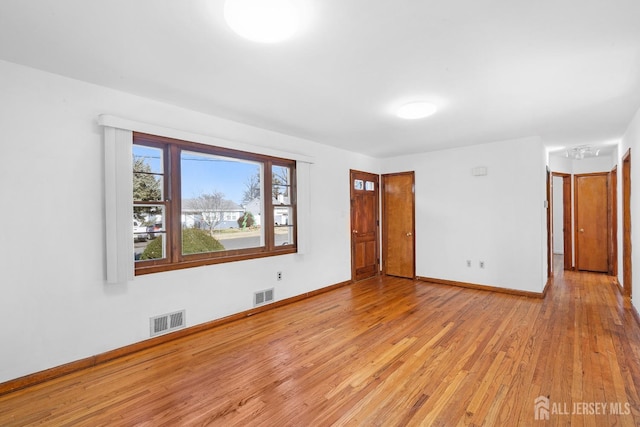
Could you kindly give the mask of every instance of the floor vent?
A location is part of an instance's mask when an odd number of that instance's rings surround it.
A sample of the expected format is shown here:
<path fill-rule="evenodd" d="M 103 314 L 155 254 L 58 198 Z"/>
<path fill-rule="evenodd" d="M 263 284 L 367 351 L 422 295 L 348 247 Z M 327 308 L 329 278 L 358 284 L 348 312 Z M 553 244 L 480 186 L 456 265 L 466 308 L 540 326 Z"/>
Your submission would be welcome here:
<path fill-rule="evenodd" d="M 254 306 L 259 306 L 273 301 L 274 299 L 274 289 L 273 288 L 269 289 L 260 291 L 254 293 Z"/>
<path fill-rule="evenodd" d="M 185 310 L 162 315 L 150 318 L 150 337 L 170 332 L 174 330 L 180 329 L 185 327 L 185 318 L 186 314 Z"/>

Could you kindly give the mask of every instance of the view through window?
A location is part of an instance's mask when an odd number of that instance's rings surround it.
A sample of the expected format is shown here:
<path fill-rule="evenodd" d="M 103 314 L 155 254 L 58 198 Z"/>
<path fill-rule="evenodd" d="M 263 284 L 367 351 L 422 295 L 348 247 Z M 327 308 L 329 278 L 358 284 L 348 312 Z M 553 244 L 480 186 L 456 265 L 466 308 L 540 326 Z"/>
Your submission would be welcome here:
<path fill-rule="evenodd" d="M 133 158 L 133 242 L 137 273 L 149 272 L 294 252 L 296 247 L 295 161 L 282 159 L 140 134 L 134 134 Z"/>

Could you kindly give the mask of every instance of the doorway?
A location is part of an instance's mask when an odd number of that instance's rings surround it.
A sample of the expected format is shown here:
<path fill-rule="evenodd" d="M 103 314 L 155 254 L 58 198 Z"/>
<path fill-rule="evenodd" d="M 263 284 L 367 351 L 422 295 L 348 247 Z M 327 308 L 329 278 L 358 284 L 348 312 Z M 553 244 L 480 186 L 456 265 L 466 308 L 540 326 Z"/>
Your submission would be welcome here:
<path fill-rule="evenodd" d="M 553 185 L 552 205 L 553 229 L 553 255 L 562 255 L 563 261 L 562 265 L 564 270 L 573 270 L 573 246 L 572 223 L 572 195 L 571 174 L 559 173 L 554 172 L 552 175 Z"/>
<path fill-rule="evenodd" d="M 375 276 L 379 274 L 379 188 L 379 178 L 377 174 L 350 170 L 351 223 L 351 244 L 352 280 L 356 281 Z"/>
<path fill-rule="evenodd" d="M 405 172 L 393 174 L 382 175 L 382 210 L 383 226 L 382 230 L 383 274 L 387 275 L 415 279 L 415 194 L 414 190 L 415 180 L 415 172 Z"/>
<path fill-rule="evenodd" d="M 580 174 L 574 176 L 575 236 L 576 270 L 609 273 L 609 238 L 610 234 L 609 213 L 609 172 L 604 173 Z"/>

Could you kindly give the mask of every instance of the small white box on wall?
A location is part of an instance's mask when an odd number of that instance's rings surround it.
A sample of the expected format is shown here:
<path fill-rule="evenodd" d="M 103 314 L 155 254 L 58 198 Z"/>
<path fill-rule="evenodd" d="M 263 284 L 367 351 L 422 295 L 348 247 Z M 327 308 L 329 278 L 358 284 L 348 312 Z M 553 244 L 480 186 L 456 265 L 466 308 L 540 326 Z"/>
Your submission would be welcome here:
<path fill-rule="evenodd" d="M 471 172 L 473 176 L 485 176 L 488 174 L 487 167 L 476 167 L 472 169 Z"/>

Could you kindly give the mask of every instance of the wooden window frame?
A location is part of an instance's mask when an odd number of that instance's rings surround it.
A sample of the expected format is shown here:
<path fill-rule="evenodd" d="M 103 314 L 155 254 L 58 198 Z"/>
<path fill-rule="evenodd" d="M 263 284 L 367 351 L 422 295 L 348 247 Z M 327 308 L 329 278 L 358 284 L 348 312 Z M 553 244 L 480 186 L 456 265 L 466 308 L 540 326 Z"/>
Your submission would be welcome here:
<path fill-rule="evenodd" d="M 165 205 L 166 249 L 166 257 L 162 259 L 139 261 L 135 261 L 135 275 L 139 275 L 201 266 L 296 253 L 297 243 L 296 161 L 288 159 L 241 151 L 137 132 L 133 132 L 133 144 L 163 149 L 164 157 L 164 189 L 165 200 L 161 204 Z M 263 168 L 263 181 L 261 185 L 263 197 L 264 211 L 261 225 L 264 231 L 264 246 L 249 248 L 186 255 L 182 254 L 182 228 L 181 215 L 182 211 L 180 155 L 182 151 L 187 151 L 261 163 Z M 272 170 L 274 166 L 288 167 L 290 171 L 290 203 L 286 207 L 292 207 L 292 223 L 293 242 L 286 245 L 275 246 L 274 210 L 275 206 L 272 199 Z"/>

